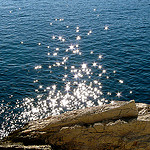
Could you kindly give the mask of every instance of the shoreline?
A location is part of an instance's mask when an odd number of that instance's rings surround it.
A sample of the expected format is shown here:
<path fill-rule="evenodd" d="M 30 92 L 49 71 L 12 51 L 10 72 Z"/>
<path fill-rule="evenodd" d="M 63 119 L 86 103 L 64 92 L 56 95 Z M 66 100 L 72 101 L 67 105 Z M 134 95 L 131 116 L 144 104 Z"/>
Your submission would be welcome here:
<path fill-rule="evenodd" d="M 77 150 L 85 150 L 118 149 L 122 149 L 126 150 L 133 149 L 143 149 L 147 150 L 150 149 L 150 105 L 142 103 L 136 103 L 132 100 L 128 102 L 122 101 L 115 102 L 114 104 L 107 104 L 103 106 L 90 107 L 88 108 L 70 111 L 56 116 L 51 116 L 47 118 L 33 121 L 31 121 L 22 128 L 13 132 L 3 139 L 0 144 L 0 149 L 35 149 L 70 150 L 74 149 Z"/>

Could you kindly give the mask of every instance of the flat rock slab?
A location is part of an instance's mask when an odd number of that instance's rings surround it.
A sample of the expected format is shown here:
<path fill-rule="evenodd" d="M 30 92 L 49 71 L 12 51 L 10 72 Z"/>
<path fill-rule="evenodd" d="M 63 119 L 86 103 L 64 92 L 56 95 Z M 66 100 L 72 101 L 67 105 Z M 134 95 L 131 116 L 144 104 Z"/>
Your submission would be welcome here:
<path fill-rule="evenodd" d="M 54 128 L 58 129 L 56 128 L 67 126 L 71 126 L 76 124 L 83 125 L 88 124 L 92 124 L 96 122 L 99 122 L 104 120 L 115 119 L 135 117 L 139 116 L 138 115 L 138 111 L 134 101 L 130 101 L 130 102 L 117 102 L 104 105 L 100 106 L 93 107 L 82 109 L 72 111 L 64 113 L 60 115 L 56 116 L 52 116 L 45 119 L 29 122 L 29 124 L 24 127 L 22 132 L 27 133 L 27 132 L 31 132 L 36 130 L 41 131 L 54 130 Z"/>

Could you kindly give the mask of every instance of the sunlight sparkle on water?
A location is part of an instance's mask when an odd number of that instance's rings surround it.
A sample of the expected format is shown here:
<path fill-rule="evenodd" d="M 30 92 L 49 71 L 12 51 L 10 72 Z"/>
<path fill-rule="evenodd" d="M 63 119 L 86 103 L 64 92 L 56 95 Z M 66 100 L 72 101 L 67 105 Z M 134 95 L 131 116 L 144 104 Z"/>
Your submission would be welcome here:
<path fill-rule="evenodd" d="M 104 30 L 108 30 L 108 26 L 105 26 Z"/>
<path fill-rule="evenodd" d="M 64 75 L 65 78 L 69 77 L 67 76 L 69 75 Z"/>
<path fill-rule="evenodd" d="M 32 66 L 32 70 L 27 70 L 32 74 L 33 69 L 34 71 L 32 83 L 35 87 L 33 91 L 37 94 L 34 98 L 26 97 L 20 103 L 19 99 L 16 103 L 15 109 L 14 107 L 11 114 L 10 112 L 4 117 L 7 123 L 11 115 L 13 121 L 7 124 L 10 126 L 8 131 L 0 131 L 4 136 L 8 134 L 12 130 L 16 129 L 16 122 L 26 123 L 31 120 L 40 119 L 53 115 L 59 114 L 69 110 L 79 109 L 99 105 L 104 105 L 109 102 L 114 104 L 113 95 L 115 99 L 122 98 L 124 93 L 119 89 L 112 90 L 111 86 L 105 89 L 105 84 L 112 80 L 116 81 L 116 84 L 123 85 L 124 81 L 119 79 L 115 79 L 115 75 L 117 75 L 115 68 L 110 68 L 106 71 L 103 67 L 108 65 L 102 63 L 102 58 L 106 56 L 100 54 L 100 50 L 96 49 L 93 44 L 95 31 L 93 28 L 89 27 L 84 30 L 78 30 L 84 28 L 79 24 L 74 26 L 62 18 L 57 19 L 53 19 L 47 24 L 50 29 L 49 39 L 45 42 L 41 40 L 34 42 L 37 48 L 42 49 L 42 53 L 46 55 L 45 59 L 42 54 L 41 57 L 45 60 L 37 63 Z M 0 108 L 1 108 L 0 115 L 5 112 L 8 112 L 10 105 L 4 107 L 1 103 Z M 88 42 L 94 47 L 90 49 L 86 48 L 88 45 L 84 43 L 86 37 Z M 108 30 L 110 27 L 103 25 L 104 29 L 102 30 Z M 23 110 L 17 114 L 13 112 L 19 109 Z M 19 42 L 22 48 L 25 45 L 23 41 Z M 86 54 L 91 58 L 86 61 Z M 132 90 L 128 90 L 128 94 L 132 94 Z M 6 125 L 3 122 L 2 126 L 4 129 Z M 60 28 L 57 32 L 53 28 Z M 9 98 L 11 99 L 15 95 L 10 95 Z M 25 41 L 25 43 L 29 43 L 29 41 Z M 109 69 L 112 71 L 109 74 Z M 42 79 L 42 74 L 45 76 Z M 63 24 L 61 28 L 60 25 Z M 121 92 L 116 92 L 119 90 Z M 47 81 L 44 83 L 43 81 Z M 97 10 L 93 9 L 95 11 Z"/>
<path fill-rule="evenodd" d="M 106 70 L 103 70 L 102 73 L 106 73 Z"/>
<path fill-rule="evenodd" d="M 124 83 L 124 81 L 123 80 L 119 80 L 119 83 Z"/>
<path fill-rule="evenodd" d="M 65 42 L 65 39 L 63 37 L 62 42 Z"/>
<path fill-rule="evenodd" d="M 116 94 L 117 97 L 121 97 L 121 92 L 119 92 L 117 93 Z"/>
<path fill-rule="evenodd" d="M 91 51 L 90 54 L 93 54 L 93 51 Z"/>
<path fill-rule="evenodd" d="M 95 63 L 94 61 L 93 66 L 96 67 L 97 65 L 96 61 Z"/>
<path fill-rule="evenodd" d="M 32 81 L 35 83 L 39 81 L 37 80 Z"/>
<path fill-rule="evenodd" d="M 34 68 L 35 69 L 41 69 L 42 67 L 43 66 L 39 65 Z"/>
<path fill-rule="evenodd" d="M 74 49 L 74 45 L 70 45 L 69 47 L 72 51 Z"/>
<path fill-rule="evenodd" d="M 97 58 L 102 59 L 102 55 L 98 55 L 100 56 Z"/>
<path fill-rule="evenodd" d="M 102 66 L 100 65 L 97 67 L 100 69 L 102 69 Z"/>
<path fill-rule="evenodd" d="M 89 32 L 91 35 L 92 31 L 92 30 L 90 30 Z"/>
<path fill-rule="evenodd" d="M 58 39 L 61 40 L 62 40 L 62 36 L 59 36 Z"/>
<path fill-rule="evenodd" d="M 55 39 L 57 37 L 53 36 L 52 35 L 52 39 Z"/>
<path fill-rule="evenodd" d="M 66 84 L 65 90 L 68 91 L 70 90 L 70 85 L 68 84 Z"/>
<path fill-rule="evenodd" d="M 81 40 L 81 38 L 82 37 L 78 36 L 77 35 L 76 40 Z"/>
<path fill-rule="evenodd" d="M 53 53 L 53 56 L 57 56 L 57 53 Z"/>
<path fill-rule="evenodd" d="M 85 69 L 87 66 L 87 64 L 82 64 L 82 68 Z"/>

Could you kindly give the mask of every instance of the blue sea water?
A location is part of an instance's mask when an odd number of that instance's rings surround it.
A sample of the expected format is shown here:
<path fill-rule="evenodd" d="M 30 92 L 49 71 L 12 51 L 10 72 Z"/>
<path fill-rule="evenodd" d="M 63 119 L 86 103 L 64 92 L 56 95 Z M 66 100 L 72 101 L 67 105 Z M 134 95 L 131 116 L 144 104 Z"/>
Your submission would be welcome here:
<path fill-rule="evenodd" d="M 138 102 L 150 103 L 150 0 L 144 0 L 78 0 L 1 0 L 0 9 L 0 137 L 4 137 L 13 130 L 21 126 L 28 121 L 61 113 L 66 111 L 103 104 L 118 100 L 123 100 L 128 101 L 132 99 Z"/>

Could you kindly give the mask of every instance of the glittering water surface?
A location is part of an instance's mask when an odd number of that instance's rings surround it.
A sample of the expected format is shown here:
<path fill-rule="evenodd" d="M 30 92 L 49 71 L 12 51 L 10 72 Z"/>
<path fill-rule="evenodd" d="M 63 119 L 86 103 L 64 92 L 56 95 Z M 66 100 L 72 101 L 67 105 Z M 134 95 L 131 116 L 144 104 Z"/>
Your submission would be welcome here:
<path fill-rule="evenodd" d="M 28 121 L 62 113 L 66 111 L 99 105 L 103 105 L 118 100 L 126 100 L 135 99 L 136 102 L 143 102 L 150 103 L 149 94 L 150 88 L 149 84 L 150 58 L 150 3 L 148 0 L 140 1 L 136 0 L 130 1 L 126 0 L 110 0 L 106 1 L 78 0 L 45 0 L 41 1 L 37 0 L 25 0 L 21 1 L 17 0 L 2 0 L 0 7 L 0 90 L 0 137 L 4 137 L 13 130 L 20 127 Z"/>

